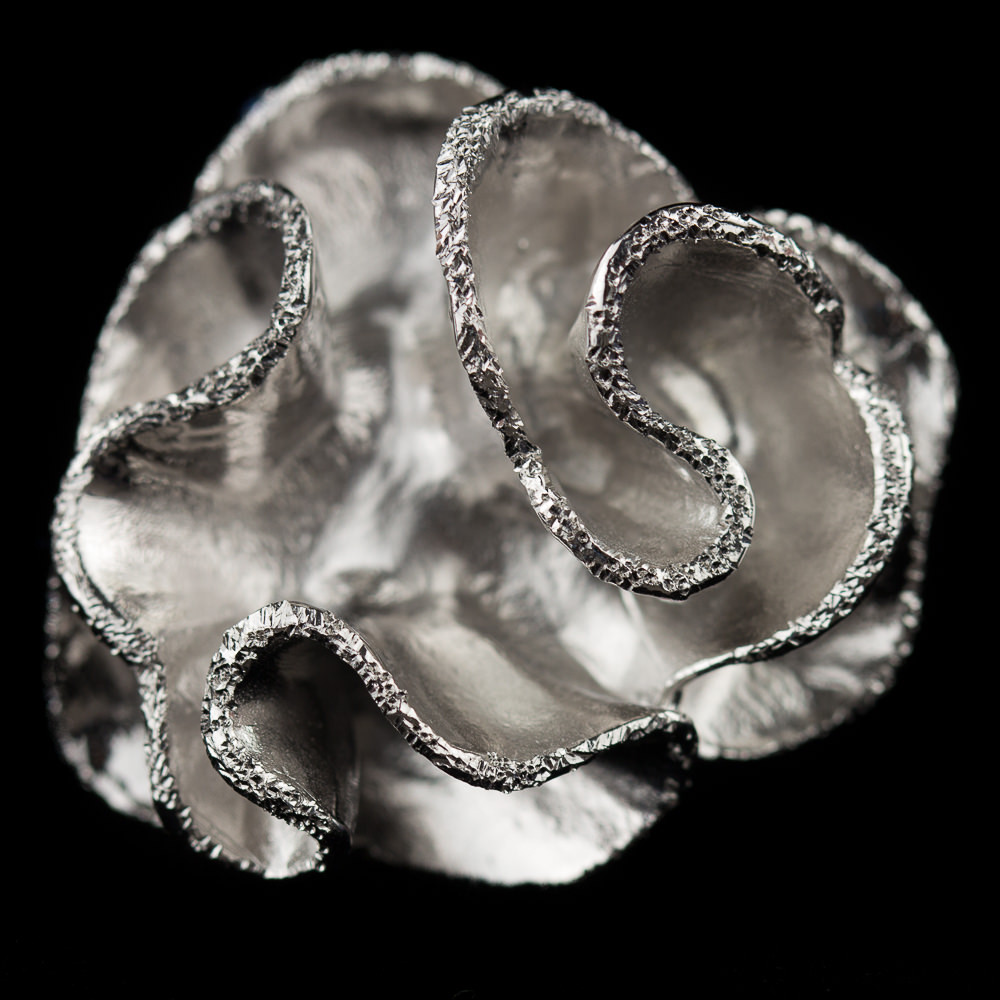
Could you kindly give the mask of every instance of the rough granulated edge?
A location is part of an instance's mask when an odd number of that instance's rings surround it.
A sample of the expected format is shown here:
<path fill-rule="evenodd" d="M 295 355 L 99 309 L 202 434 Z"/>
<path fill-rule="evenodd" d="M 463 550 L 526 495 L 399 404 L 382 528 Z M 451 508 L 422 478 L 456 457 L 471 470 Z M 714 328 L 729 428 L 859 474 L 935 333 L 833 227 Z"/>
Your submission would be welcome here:
<path fill-rule="evenodd" d="M 497 353 L 489 339 L 469 242 L 470 198 L 504 131 L 514 129 L 531 116 L 548 117 L 566 115 L 603 131 L 612 142 L 623 143 L 654 162 L 683 192 L 691 192 L 673 167 L 655 150 L 595 106 L 566 93 L 549 91 L 526 97 L 513 92 L 470 110 L 455 120 L 447 135 L 438 163 L 434 199 L 438 255 L 448 284 L 457 349 L 483 408 L 503 438 L 505 449 L 540 521 L 598 578 L 622 588 L 680 600 L 724 578 L 737 567 L 751 539 L 753 519 L 753 496 L 743 470 L 729 452 L 712 441 L 666 423 L 635 391 L 622 360 L 604 397 L 609 410 L 620 420 L 688 463 L 704 478 L 721 505 L 722 531 L 717 539 L 690 562 L 656 565 L 609 550 L 593 535 L 551 477 L 540 448 L 530 440 L 510 394 Z"/>
<path fill-rule="evenodd" d="M 631 280 L 649 257 L 672 242 L 718 240 L 746 248 L 791 277 L 830 334 L 833 371 L 857 408 L 870 442 L 873 474 L 873 506 L 858 555 L 816 608 L 759 642 L 738 648 L 687 669 L 674 680 L 677 685 L 725 665 L 771 658 L 818 637 L 853 610 L 893 552 L 908 508 L 912 478 L 912 453 L 902 414 L 890 391 L 874 376 L 860 370 L 837 352 L 845 314 L 838 294 L 812 256 L 784 234 L 749 217 L 706 205 L 686 205 L 660 209 L 641 220 L 608 252 L 598 271 L 607 273 L 604 301 L 588 303 L 588 333 L 592 367 L 610 373 L 595 382 L 607 400 L 624 394 L 629 412 L 642 413 L 648 406 L 631 383 L 623 389 L 622 380 L 627 377 L 620 327 L 625 295 Z M 683 432 L 667 424 L 662 432 L 676 436 Z M 682 437 L 676 447 L 691 448 Z M 702 460 L 696 451 L 694 460 L 712 462 L 712 456 Z"/>
<path fill-rule="evenodd" d="M 533 787 L 574 768 L 610 748 L 657 732 L 671 737 L 670 760 L 686 771 L 696 754 L 697 737 L 689 720 L 673 709 L 644 710 L 633 719 L 574 744 L 520 761 L 497 753 L 482 754 L 455 746 L 435 732 L 409 703 L 407 695 L 359 632 L 329 612 L 292 601 L 267 605 L 228 630 L 212 663 L 206 686 L 202 727 L 208 752 L 219 772 L 233 787 L 270 812 L 322 840 L 340 825 L 325 807 L 289 784 L 285 778 L 269 772 L 233 738 L 233 710 L 238 689 L 265 651 L 289 640 L 307 639 L 321 644 L 358 675 L 376 706 L 410 746 L 448 773 L 472 785 L 508 792 Z"/>
<path fill-rule="evenodd" d="M 743 471 L 728 452 L 715 442 L 669 422 L 656 413 L 634 385 L 626 361 L 621 329 L 626 297 L 631 284 L 651 256 L 673 243 L 716 241 L 742 247 L 773 264 L 779 272 L 787 273 L 810 304 L 835 345 L 844 319 L 841 303 L 828 278 L 809 255 L 784 235 L 747 217 L 712 206 L 691 204 L 666 207 L 649 213 L 609 248 L 597 269 L 593 288 L 603 288 L 600 296 L 593 295 L 587 302 L 587 361 L 595 386 L 607 405 L 626 423 L 659 442 L 698 471 L 721 497 L 728 494 L 737 498 L 733 513 L 736 524 L 751 525 L 753 512 L 741 488 Z M 728 532 L 717 544 L 729 558 L 737 558 L 740 540 Z M 715 554 L 710 548 L 695 561 L 696 571 L 711 572 Z"/>
<path fill-rule="evenodd" d="M 207 236 L 222 223 L 234 219 L 282 231 L 284 253 L 281 283 L 268 328 L 238 354 L 184 389 L 150 402 L 134 405 L 110 416 L 89 432 L 69 466 L 58 495 L 52 527 L 54 564 L 87 622 L 115 654 L 140 667 L 156 660 L 156 641 L 102 594 L 83 566 L 79 550 L 79 506 L 87 487 L 105 462 L 113 462 L 116 450 L 140 433 L 191 420 L 195 415 L 233 404 L 242 399 L 284 358 L 311 306 L 313 273 L 313 240 L 307 213 L 296 197 L 278 185 L 252 180 L 229 192 L 206 199 L 153 236 L 133 265 L 105 325 L 118 324 L 158 264 L 189 242 Z"/>

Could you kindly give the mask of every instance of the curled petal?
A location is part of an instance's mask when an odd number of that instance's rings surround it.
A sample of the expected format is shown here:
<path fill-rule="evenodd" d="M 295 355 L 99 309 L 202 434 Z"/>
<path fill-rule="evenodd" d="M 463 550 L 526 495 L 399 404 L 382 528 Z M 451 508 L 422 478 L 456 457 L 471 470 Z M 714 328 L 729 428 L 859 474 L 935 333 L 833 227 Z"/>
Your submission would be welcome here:
<path fill-rule="evenodd" d="M 184 829 L 194 845 L 254 866 L 271 850 L 276 871 L 294 871 L 311 864 L 316 845 L 229 791 L 214 773 L 200 745 L 200 707 L 205 669 L 223 631 L 248 603 L 269 599 L 288 549 L 264 532 L 249 496 L 274 500 L 278 511 L 294 516 L 294 474 L 280 481 L 274 473 L 287 463 L 289 438 L 252 433 L 262 414 L 318 397 L 308 360 L 315 339 L 313 245 L 309 222 L 300 202 L 279 186 L 253 181 L 230 192 L 204 201 L 153 237 L 133 268 L 107 323 L 93 371 L 82 444 L 62 484 L 53 531 L 54 561 L 80 612 L 112 650 L 139 669 L 137 681 L 149 737 L 153 800 L 164 822 Z M 131 405 L 107 417 L 103 388 L 116 388 L 108 397 Z M 163 351 L 165 361 L 150 372 L 134 358 Z M 140 402 L 163 378 L 175 390 L 149 402 Z M 215 367 L 187 385 L 206 363 Z M 256 845 L 247 852 L 241 836 Z"/>
<path fill-rule="evenodd" d="M 703 725 L 738 710 L 727 699 L 726 674 L 761 659 L 780 666 L 778 657 L 817 638 L 854 610 L 885 566 L 901 532 L 909 496 L 912 462 L 902 415 L 889 390 L 838 350 L 843 314 L 840 301 L 811 256 L 770 226 L 708 206 L 675 206 L 646 216 L 609 250 L 595 275 L 586 334 L 593 369 L 614 372 L 632 365 L 640 398 L 660 411 L 690 414 L 693 424 L 709 419 L 748 471 L 757 497 L 756 538 L 738 574 L 721 586 L 695 596 L 683 607 L 643 603 L 640 613 L 660 652 L 660 664 L 604 682 L 639 699 L 678 696 L 686 707 L 690 682 L 723 666 L 719 679 L 702 683 L 718 697 L 700 704 Z M 778 681 L 780 669 L 759 683 L 757 699 L 780 717 L 782 703 L 798 707 Z M 828 726 L 823 700 L 808 701 L 807 719 L 796 718 L 804 729 Z"/>
<path fill-rule="evenodd" d="M 742 468 L 728 451 L 710 439 L 669 423 L 640 401 L 624 368 L 600 371 L 567 337 L 581 308 L 595 261 L 627 224 L 654 206 L 690 198 L 689 188 L 659 154 L 592 105 L 564 93 L 546 92 L 527 97 L 514 93 L 483 104 L 455 119 L 438 161 L 435 201 L 439 256 L 449 288 L 457 346 L 471 383 L 494 426 L 539 518 L 598 578 L 639 593 L 682 599 L 730 574 L 743 558 L 753 529 L 753 497 Z M 582 375 L 588 369 L 594 380 L 605 378 L 603 393 Z"/>
<path fill-rule="evenodd" d="M 911 444 L 912 474 L 909 513 L 886 564 L 849 616 L 811 643 L 772 660 L 744 662 L 695 680 L 684 688 L 679 703 L 696 721 L 702 755 L 752 758 L 795 745 L 830 729 L 887 690 L 901 662 L 908 656 L 921 616 L 921 591 L 932 510 L 945 461 L 957 400 L 957 376 L 947 345 L 921 307 L 892 273 L 849 239 L 806 217 L 773 209 L 761 217 L 811 252 L 838 288 L 845 308 L 840 350 L 853 363 L 877 376 L 901 411 Z"/>
<path fill-rule="evenodd" d="M 360 679 L 376 707 L 409 744 L 447 773 L 479 787 L 509 791 L 536 786 L 615 746 L 656 733 L 665 737 L 673 760 L 688 764 L 697 745 L 689 721 L 671 709 L 653 710 L 617 703 L 572 665 L 548 662 L 548 670 L 529 671 L 497 650 L 481 645 L 475 659 L 476 684 L 465 686 L 446 677 L 414 671 L 421 657 L 412 655 L 424 632 L 445 672 L 467 667 L 475 632 L 428 612 L 419 622 L 407 622 L 406 635 L 394 644 L 387 622 L 373 622 L 368 630 L 379 638 L 373 641 L 330 613 L 303 605 L 284 602 L 261 609 L 226 632 L 207 679 L 203 726 L 208 752 L 227 781 L 259 804 L 323 839 L 352 827 L 357 780 L 350 778 L 350 723 L 337 717 L 337 708 L 349 703 L 348 691 L 331 683 L 330 676 L 349 669 Z M 287 701 L 293 688 L 301 689 L 297 701 L 322 706 L 311 729 L 303 728 L 296 714 L 274 723 L 275 705 Z M 306 732 L 314 740 L 322 732 L 322 756 L 299 738 Z M 391 671 L 380 648 L 402 653 Z"/>

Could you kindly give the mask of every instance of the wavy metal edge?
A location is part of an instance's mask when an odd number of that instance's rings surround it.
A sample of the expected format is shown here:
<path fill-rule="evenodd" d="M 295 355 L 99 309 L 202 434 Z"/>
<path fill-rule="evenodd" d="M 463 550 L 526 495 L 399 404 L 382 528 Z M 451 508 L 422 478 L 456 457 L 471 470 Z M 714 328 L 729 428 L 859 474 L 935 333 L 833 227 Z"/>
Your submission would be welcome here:
<path fill-rule="evenodd" d="M 671 243 L 715 239 L 743 247 L 771 263 L 794 282 L 830 335 L 832 370 L 853 401 L 864 424 L 872 451 L 873 503 L 858 556 L 815 609 L 762 640 L 692 666 L 676 675 L 666 691 L 679 690 L 684 683 L 725 665 L 774 657 L 818 637 L 853 610 L 888 560 L 896 544 L 908 508 L 913 464 L 903 416 L 890 391 L 873 375 L 862 371 L 838 351 L 845 313 L 839 296 L 813 256 L 777 229 L 747 216 L 704 204 L 668 206 L 642 218 L 607 251 L 596 271 L 587 310 L 587 355 L 591 373 L 602 396 L 620 408 L 623 420 L 642 420 L 663 434 L 679 435 L 678 429 L 653 413 L 632 382 L 625 359 L 621 323 L 624 301 L 633 277 L 650 256 Z M 710 474 L 715 468 L 702 459 Z"/>
<path fill-rule="evenodd" d="M 505 381 L 499 356 L 490 339 L 470 245 L 470 198 L 503 133 L 516 129 L 532 116 L 547 118 L 565 115 L 601 131 L 652 160 L 686 192 L 691 190 L 663 156 L 596 106 L 562 91 L 539 91 L 528 98 L 514 91 L 477 106 L 457 118 L 448 131 L 437 165 L 434 200 L 437 251 L 449 290 L 456 344 L 465 370 L 482 406 L 504 442 L 504 448 L 540 521 L 598 578 L 626 590 L 680 600 L 725 578 L 738 566 L 751 540 L 753 521 L 753 496 L 744 471 L 732 455 L 718 444 L 691 431 L 675 428 L 649 408 L 634 407 L 626 387 L 620 390 L 612 383 L 601 396 L 611 414 L 689 465 L 705 481 L 720 504 L 722 529 L 717 539 L 691 560 L 663 565 L 628 557 L 601 543 L 584 522 L 548 470 L 541 449 L 531 441 Z M 706 475 L 701 468 L 725 468 L 724 476 Z"/>
<path fill-rule="evenodd" d="M 439 735 L 410 704 L 406 692 L 360 633 L 330 612 L 300 603 L 286 601 L 264 606 L 227 631 L 212 663 L 206 683 L 202 728 L 210 758 L 226 781 L 257 804 L 309 833 L 323 838 L 340 824 L 321 803 L 304 796 L 279 775 L 267 772 L 253 754 L 246 752 L 234 736 L 234 710 L 240 687 L 250 680 L 260 661 L 292 640 L 309 640 L 328 650 L 359 677 L 376 707 L 411 747 L 448 774 L 474 786 L 507 792 L 534 787 L 578 766 L 610 748 L 657 733 L 670 737 L 672 759 L 689 767 L 698 743 L 693 727 L 685 717 L 672 708 L 655 709 L 573 744 L 521 760 L 493 752 L 484 754 L 460 748 Z"/>
<path fill-rule="evenodd" d="M 57 498 L 52 526 L 54 566 L 79 604 L 83 616 L 114 653 L 141 667 L 156 660 L 156 639 L 125 616 L 100 590 L 85 570 L 79 548 L 79 503 L 99 464 L 135 434 L 188 420 L 198 414 L 232 404 L 246 397 L 286 354 L 312 305 L 315 278 L 311 226 L 303 205 L 290 191 L 265 181 L 249 181 L 228 192 L 209 197 L 154 234 L 132 266 L 107 319 L 106 328 L 111 328 L 132 304 L 148 279 L 165 258 L 190 242 L 206 236 L 222 223 L 234 218 L 245 222 L 255 213 L 264 225 L 281 231 L 284 253 L 280 286 L 267 329 L 234 356 L 189 385 L 162 398 L 124 408 L 88 430 L 64 476 Z"/>

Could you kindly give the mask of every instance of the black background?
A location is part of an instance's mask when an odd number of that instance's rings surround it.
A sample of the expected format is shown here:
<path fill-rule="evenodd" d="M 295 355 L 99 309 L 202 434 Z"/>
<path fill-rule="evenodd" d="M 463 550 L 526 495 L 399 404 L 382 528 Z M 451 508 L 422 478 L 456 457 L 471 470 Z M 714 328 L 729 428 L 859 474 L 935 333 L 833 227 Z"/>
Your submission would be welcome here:
<path fill-rule="evenodd" d="M 12 491 L 29 484 L 29 586 L 17 612 L 16 743 L 7 762 L 17 953 L 37 983 L 91 985 L 107 995 L 257 995 L 318 989 L 339 995 L 463 997 L 595 995 L 618 983 L 617 995 L 842 996 L 912 992 L 940 980 L 962 996 L 979 958 L 971 902 L 986 891 L 981 833 L 986 782 L 977 770 L 976 727 L 968 706 L 982 702 L 985 647 L 973 627 L 970 569 L 989 524 L 988 497 L 972 492 L 977 390 L 985 368 L 975 339 L 987 318 L 972 269 L 979 239 L 992 227 L 975 172 L 985 120 L 972 59 L 955 63 L 956 46 L 943 31 L 874 33 L 867 24 L 819 47 L 816 29 L 792 44 L 759 26 L 750 35 L 705 22 L 694 32 L 632 23 L 626 40 L 617 14 L 570 27 L 523 10 L 493 11 L 513 26 L 500 30 L 387 21 L 383 28 L 357 28 L 288 8 L 252 24 L 158 23 L 146 11 L 134 26 L 60 23 L 43 47 L 25 38 L 9 150 L 14 221 L 8 240 L 30 242 L 8 294 L 16 353 L 14 435 L 8 442 Z M 118 816 L 78 786 L 47 737 L 39 670 L 50 504 L 70 454 L 78 403 L 93 342 L 129 263 L 153 230 L 183 211 L 201 164 L 260 90 L 281 81 L 304 60 L 353 49 L 434 52 L 470 63 L 513 88 L 559 87 L 595 101 L 666 153 L 704 199 L 729 208 L 782 207 L 812 215 L 857 240 L 901 277 L 950 341 L 963 376 L 963 407 L 932 540 L 924 629 L 897 686 L 864 716 L 796 752 L 753 764 L 701 764 L 683 804 L 620 858 L 570 887 L 503 889 L 386 868 L 356 854 L 323 875 L 271 883 L 225 869 L 158 831 Z"/>

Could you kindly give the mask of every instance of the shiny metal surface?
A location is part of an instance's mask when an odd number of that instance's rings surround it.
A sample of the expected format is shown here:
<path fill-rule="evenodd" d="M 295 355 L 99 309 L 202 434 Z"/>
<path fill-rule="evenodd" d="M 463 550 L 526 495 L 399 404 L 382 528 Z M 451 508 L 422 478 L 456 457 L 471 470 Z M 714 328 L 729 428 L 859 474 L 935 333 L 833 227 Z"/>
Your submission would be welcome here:
<path fill-rule="evenodd" d="M 675 802 L 700 734 L 703 753 L 754 757 L 826 730 L 888 683 L 917 624 L 920 568 L 956 387 L 944 343 L 892 276 L 846 240 L 804 219 L 771 212 L 764 223 L 692 202 L 694 195 L 664 158 L 593 106 L 564 94 L 507 95 L 462 112 L 500 89 L 489 78 L 431 57 L 349 56 L 308 67 L 260 101 L 204 168 L 194 208 L 149 242 L 107 320 L 86 391 L 77 454 L 61 490 L 53 538 L 58 572 L 49 632 L 64 750 L 84 778 L 120 809 L 149 815 L 134 776 L 140 722 L 148 726 L 153 804 L 197 848 L 274 877 L 313 868 L 350 840 L 391 861 L 503 882 L 567 881 L 608 858 Z M 902 530 L 912 469 L 914 526 Z M 105 751 L 86 753 L 86 734 L 101 731 Z"/>
<path fill-rule="evenodd" d="M 852 613 L 814 641 L 767 662 L 739 662 L 685 685 L 678 703 L 696 723 L 701 755 L 750 758 L 795 745 L 826 731 L 878 697 L 892 684 L 898 667 L 910 653 L 922 612 L 921 590 L 934 502 L 944 467 L 957 404 L 958 378 L 947 344 L 924 311 L 889 270 L 852 241 L 805 216 L 774 210 L 759 215 L 810 252 L 833 282 L 845 306 L 840 350 L 859 368 L 877 375 L 899 406 L 909 435 L 912 458 L 912 482 L 908 515 L 884 571 L 875 578 Z"/>

